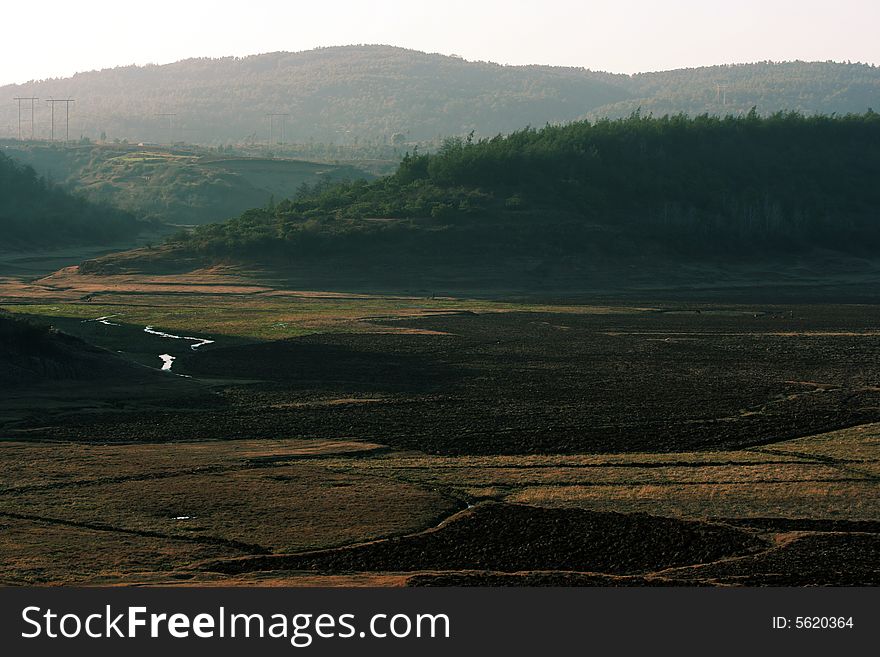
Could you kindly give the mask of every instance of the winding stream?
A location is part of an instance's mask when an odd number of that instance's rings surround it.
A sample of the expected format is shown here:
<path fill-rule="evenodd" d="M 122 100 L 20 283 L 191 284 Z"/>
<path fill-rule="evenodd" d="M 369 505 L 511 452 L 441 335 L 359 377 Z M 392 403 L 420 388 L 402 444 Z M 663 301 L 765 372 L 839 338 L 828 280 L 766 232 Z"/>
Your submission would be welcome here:
<path fill-rule="evenodd" d="M 145 327 L 144 332 L 164 338 L 188 340 L 194 341 L 194 344 L 190 345 L 190 348 L 194 350 L 206 344 L 211 344 L 215 342 L 213 340 L 188 336 L 180 336 L 155 330 L 153 327 L 149 325 Z"/>
<path fill-rule="evenodd" d="M 180 336 L 156 330 L 148 324 L 144 329 L 145 333 L 158 336 L 162 338 L 194 341 L 189 347 L 193 350 L 205 345 L 214 343 L 214 341 L 209 339 L 189 336 Z M 171 371 L 173 364 L 176 357 L 169 354 L 160 354 L 159 357 L 163 362 L 161 370 L 166 371 Z"/>
<path fill-rule="evenodd" d="M 192 341 L 189 347 L 193 350 L 208 344 L 212 344 L 216 341 L 209 339 L 190 336 L 181 336 L 161 331 L 155 330 L 153 326 L 146 325 L 143 332 L 163 338 Z M 83 323 L 90 322 L 100 323 L 109 326 L 114 326 L 118 327 L 123 325 L 112 322 L 109 319 L 120 316 L 119 314 L 112 314 L 92 319 L 82 320 Z M 170 354 L 165 353 L 158 356 L 162 362 L 161 371 L 171 371 L 174 362 L 176 357 Z M 188 376 L 186 375 L 177 375 L 180 376 Z"/>
<path fill-rule="evenodd" d="M 83 320 L 82 319 L 83 323 L 92 322 L 100 323 L 109 326 L 122 326 L 119 324 L 108 321 L 112 318 L 120 315 L 116 314 L 110 315 L 104 316 L 90 320 Z"/>

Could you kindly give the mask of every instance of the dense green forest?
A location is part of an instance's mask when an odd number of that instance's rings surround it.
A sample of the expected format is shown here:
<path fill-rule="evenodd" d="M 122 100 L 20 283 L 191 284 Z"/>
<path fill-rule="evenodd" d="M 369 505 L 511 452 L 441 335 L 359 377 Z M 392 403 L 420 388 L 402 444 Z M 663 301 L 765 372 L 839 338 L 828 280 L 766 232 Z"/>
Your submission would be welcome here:
<path fill-rule="evenodd" d="M 297 143 L 297 152 L 342 158 L 330 145 L 346 145 L 348 150 L 386 158 L 404 145 L 450 135 L 491 136 L 520 128 L 587 118 L 625 117 L 640 106 L 644 113 L 746 113 L 754 105 L 762 115 L 785 109 L 806 113 L 861 112 L 880 106 L 880 68 L 861 64 L 789 62 L 718 66 L 630 76 L 551 66 L 506 66 L 385 46 L 346 46 L 295 53 L 280 52 L 241 58 L 191 59 L 167 65 L 129 66 L 0 88 L 0 96 L 73 97 L 76 101 L 71 110 L 71 136 L 165 143 L 182 142 L 217 145 Z M 15 103 L 0 103 L 0 137 L 16 138 L 18 126 Z M 48 107 L 38 102 L 34 133 L 37 138 L 49 138 Z M 269 113 L 290 114 L 285 118 L 266 118 Z M 31 134 L 27 115 L 22 130 Z M 174 113 L 173 120 L 159 114 Z"/>
<path fill-rule="evenodd" d="M 763 118 L 753 111 L 744 116 L 648 117 L 634 114 L 628 118 L 524 130 L 490 139 L 450 138 L 437 154 L 408 154 L 394 174 L 377 180 L 323 184 L 302 189 L 298 196 L 269 207 L 251 210 L 224 224 L 208 225 L 174 237 L 176 247 L 213 257 L 274 258 L 290 262 L 339 256 L 353 262 L 490 260 L 498 257 L 579 258 L 590 255 L 633 256 L 653 253 L 676 257 L 724 254 L 737 257 L 823 248 L 853 253 L 870 253 L 880 245 L 880 117 L 874 112 L 836 117 L 779 113 Z"/>
<path fill-rule="evenodd" d="M 16 163 L 4 154 L 0 152 L 0 249 L 8 249 L 95 244 L 110 244 L 131 238 L 147 226 L 128 213 L 108 206 L 92 203 L 83 198 L 75 196 L 39 177 L 33 168 Z"/>
<path fill-rule="evenodd" d="M 146 220 L 176 224 L 193 224 L 221 221 L 237 215 L 249 208 L 265 204 L 273 197 L 282 198 L 293 194 L 302 183 L 353 178 L 366 175 L 363 171 L 347 166 L 261 157 L 238 157 L 228 154 L 225 149 L 143 147 L 122 144 L 110 145 L 79 144 L 65 146 L 58 144 L 8 142 L 5 152 L 17 161 L 30 165 L 40 174 L 91 201 L 120 208 Z"/>

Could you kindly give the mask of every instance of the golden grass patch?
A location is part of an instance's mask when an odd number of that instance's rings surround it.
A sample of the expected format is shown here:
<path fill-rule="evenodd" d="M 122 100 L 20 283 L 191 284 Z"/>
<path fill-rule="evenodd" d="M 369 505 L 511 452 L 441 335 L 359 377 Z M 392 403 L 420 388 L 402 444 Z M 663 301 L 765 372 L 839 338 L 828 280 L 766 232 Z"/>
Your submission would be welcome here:
<path fill-rule="evenodd" d="M 0 511 L 85 523 L 98 523 L 128 531 L 158 532 L 174 537 L 209 537 L 262 546 L 273 551 L 285 552 L 334 546 L 385 536 L 416 531 L 433 525 L 458 508 L 457 502 L 411 483 L 335 472 L 306 461 L 283 466 L 180 475 L 158 479 L 142 479 L 6 494 L 0 497 Z"/>
<path fill-rule="evenodd" d="M 674 484 L 692 485 L 697 484 L 734 484 L 828 480 L 849 479 L 859 476 L 827 465 L 809 463 L 756 463 L 747 465 L 706 464 L 695 466 L 644 467 L 639 465 L 620 467 L 586 467 L 502 468 L 466 466 L 422 470 L 388 469 L 388 475 L 406 477 L 431 485 L 516 488 L 535 485 L 582 486 L 603 486 L 655 484 L 659 485 Z"/>
<path fill-rule="evenodd" d="M 383 446 L 374 443 L 342 440 L 279 439 L 147 444 L 114 444 L 0 442 L 0 456 L 4 464 L 0 477 L 0 491 L 24 487 L 40 487 L 127 477 L 142 478 L 195 471 L 215 467 L 231 468 L 245 466 L 248 460 L 305 456 L 319 456 L 375 450 Z"/>
<path fill-rule="evenodd" d="M 764 448 L 755 448 L 767 452 L 785 454 L 799 454 L 815 457 L 845 461 L 880 461 L 880 423 L 873 423 L 782 442 L 771 445 Z"/>
<path fill-rule="evenodd" d="M 506 501 L 556 507 L 575 507 L 601 511 L 638 512 L 687 518 L 732 517 L 744 518 L 759 517 L 870 520 L 880 520 L 880 498 L 877 494 L 877 483 L 870 481 L 821 482 L 714 484 L 676 485 L 626 485 L 605 487 L 583 486 L 537 486 L 519 490 L 507 496 Z"/>
<path fill-rule="evenodd" d="M 222 546 L 112 532 L 0 516 L 0 584 L 14 585 L 31 584 L 98 584 L 136 581 L 143 578 L 161 577 L 166 579 L 174 572 L 200 560 L 236 556 L 242 553 Z"/>

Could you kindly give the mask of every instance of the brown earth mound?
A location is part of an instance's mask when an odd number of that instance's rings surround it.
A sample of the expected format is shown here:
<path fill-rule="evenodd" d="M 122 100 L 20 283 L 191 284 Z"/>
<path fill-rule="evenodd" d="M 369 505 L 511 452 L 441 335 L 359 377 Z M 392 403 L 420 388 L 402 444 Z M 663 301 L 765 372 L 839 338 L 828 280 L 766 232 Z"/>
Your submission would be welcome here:
<path fill-rule="evenodd" d="M 828 533 L 798 536 L 771 550 L 739 559 L 681 569 L 666 576 L 687 580 L 697 579 L 711 583 L 730 585 L 765 586 L 880 586 L 880 534 Z"/>
<path fill-rule="evenodd" d="M 706 563 L 727 556 L 748 554 L 766 546 L 764 542 L 743 531 L 718 525 L 638 514 L 601 513 L 578 509 L 551 509 L 493 503 L 480 506 L 461 514 L 439 528 L 418 534 L 344 548 L 292 555 L 284 555 L 214 562 L 204 567 L 210 571 L 232 573 L 262 570 L 308 570 L 332 573 L 357 571 L 382 572 L 429 570 L 491 570 L 505 572 L 528 570 L 563 570 L 621 574 L 642 573 L 677 565 Z"/>

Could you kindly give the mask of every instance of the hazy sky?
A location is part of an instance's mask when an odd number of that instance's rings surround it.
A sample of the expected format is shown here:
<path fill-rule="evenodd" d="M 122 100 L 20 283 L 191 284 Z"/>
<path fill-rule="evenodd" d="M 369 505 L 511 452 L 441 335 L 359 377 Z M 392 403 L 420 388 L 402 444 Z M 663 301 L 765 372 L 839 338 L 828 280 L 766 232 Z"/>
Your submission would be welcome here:
<path fill-rule="evenodd" d="M 282 50 L 295 51 L 321 46 L 361 43 L 381 43 L 502 63 L 567 65 L 627 73 L 714 64 L 769 60 L 850 60 L 880 64 L 880 0 L 605 0 L 601 1 L 517 0 L 359 0 L 172 0 L 39 0 L 13 0 L 0 7 L 0 84 L 71 75 L 75 72 L 130 64 L 166 63 L 189 57 L 243 55 Z"/>

